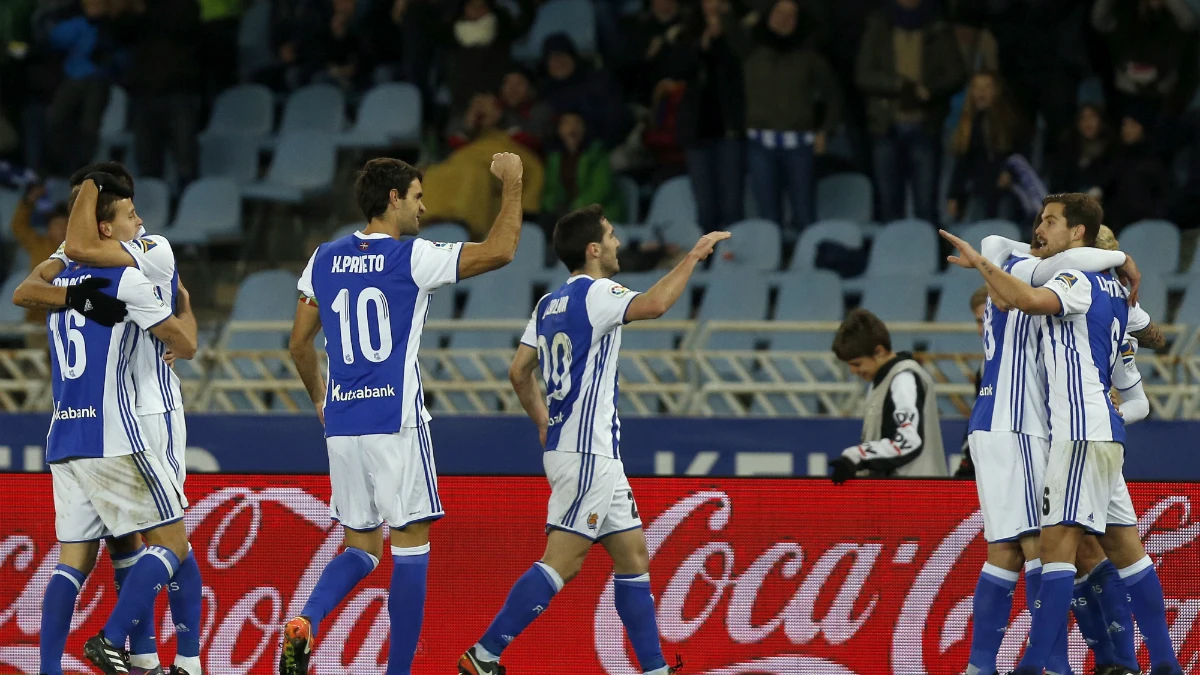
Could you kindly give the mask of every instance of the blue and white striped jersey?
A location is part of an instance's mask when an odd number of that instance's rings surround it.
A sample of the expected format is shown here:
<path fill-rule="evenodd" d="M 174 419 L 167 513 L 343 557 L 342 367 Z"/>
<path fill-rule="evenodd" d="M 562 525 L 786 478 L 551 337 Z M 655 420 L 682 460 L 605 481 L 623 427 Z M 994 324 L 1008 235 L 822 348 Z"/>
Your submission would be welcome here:
<path fill-rule="evenodd" d="M 621 343 L 621 330 L 629 304 L 638 294 L 609 279 L 594 279 L 586 275 L 575 275 L 560 287 L 540 300 L 521 339 L 521 343 L 536 349 L 546 385 L 549 416 L 546 450 L 590 454 L 619 459 L 620 424 L 617 412 L 618 380 L 618 355 Z"/>
<path fill-rule="evenodd" d="M 157 414 L 182 409 L 183 405 L 179 376 L 163 360 L 167 346 L 149 334 L 139 341 L 133 365 L 134 375 L 137 385 L 136 411 L 138 415 Z M 138 239 L 120 243 L 133 258 L 137 267 L 153 285 L 157 296 L 174 312 L 179 278 L 172 247 L 167 239 L 160 235 L 142 235 Z M 52 257 L 70 268 L 73 263 L 66 257 L 63 245 Z"/>
<path fill-rule="evenodd" d="M 436 289 L 458 281 L 458 262 L 462 243 L 436 243 L 418 239 L 396 240 L 385 234 L 355 233 L 317 247 L 297 285 L 302 295 L 317 302 L 329 359 L 325 412 L 325 436 L 353 436 L 396 433 L 403 427 L 417 427 L 432 419 L 425 407 L 417 354 L 431 296 Z"/>
<path fill-rule="evenodd" d="M 1057 294 L 1061 303 L 1061 313 L 1048 317 L 1043 339 L 1051 416 L 1050 441 L 1106 441 L 1125 442 L 1124 424 L 1111 403 L 1109 395 L 1128 323 L 1127 289 L 1108 274 L 1069 270 L 1060 273 L 1044 286 Z"/>
<path fill-rule="evenodd" d="M 127 303 L 128 319 L 111 328 L 89 321 L 73 309 L 51 311 L 46 318 L 50 340 L 54 410 L 47 440 L 47 462 L 59 462 L 70 459 L 120 456 L 145 451 L 148 447 L 135 411 L 136 389 L 133 368 L 139 343 L 149 338 L 147 330 L 171 317 L 171 309 L 158 295 L 153 284 L 139 270 L 132 268 L 92 268 L 73 263 L 53 281 L 56 286 L 70 286 L 90 277 L 108 278 L 113 283 L 106 291 Z"/>

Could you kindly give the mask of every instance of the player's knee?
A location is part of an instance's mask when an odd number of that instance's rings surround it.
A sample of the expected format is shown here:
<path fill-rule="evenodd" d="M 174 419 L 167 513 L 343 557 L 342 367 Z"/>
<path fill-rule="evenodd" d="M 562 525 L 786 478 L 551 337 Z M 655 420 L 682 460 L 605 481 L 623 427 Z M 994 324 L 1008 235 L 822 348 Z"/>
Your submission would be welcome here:
<path fill-rule="evenodd" d="M 189 545 L 184 522 L 179 520 L 146 532 L 143 535 L 148 544 L 168 549 L 181 561 L 189 554 Z"/>
<path fill-rule="evenodd" d="M 143 542 L 140 533 L 133 533 L 120 537 L 111 537 L 106 539 L 106 545 L 111 555 L 127 555 L 135 552 L 142 548 Z"/>
<path fill-rule="evenodd" d="M 989 543 L 987 551 L 987 562 L 992 565 L 1008 571 L 1020 571 L 1025 561 L 1020 542 L 1002 542 L 1000 543 Z"/>
<path fill-rule="evenodd" d="M 60 544 L 59 563 L 77 570 L 86 576 L 94 569 L 99 549 L 99 542 L 76 542 L 74 543 L 64 543 Z"/>

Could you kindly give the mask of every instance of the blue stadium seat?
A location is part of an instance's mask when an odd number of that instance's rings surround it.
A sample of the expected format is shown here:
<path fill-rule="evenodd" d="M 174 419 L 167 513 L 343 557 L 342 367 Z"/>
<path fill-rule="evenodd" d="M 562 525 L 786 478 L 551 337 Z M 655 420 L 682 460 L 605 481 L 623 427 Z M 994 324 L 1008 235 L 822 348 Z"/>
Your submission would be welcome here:
<path fill-rule="evenodd" d="M 1193 278 L 1187 285 L 1182 302 L 1177 311 L 1176 315 L 1171 323 L 1186 325 L 1192 328 L 1200 327 L 1200 278 Z M 1152 315 L 1152 319 L 1159 320 Z M 1166 323 L 1164 320 L 1159 322 Z"/>
<path fill-rule="evenodd" d="M 180 201 L 174 222 L 167 234 L 173 243 L 210 243 L 218 239 L 236 239 L 241 237 L 241 211 L 240 192 L 235 182 L 228 178 L 202 178 L 188 185 Z"/>
<path fill-rule="evenodd" d="M 914 273 L 885 275 L 874 277 L 865 285 L 861 306 L 874 314 L 886 323 L 897 322 L 917 322 L 924 321 L 926 316 L 928 278 Z M 913 333 L 902 333 L 892 330 L 891 335 L 895 351 L 914 349 L 916 337 Z"/>
<path fill-rule="evenodd" d="M 274 100 L 270 90 L 264 86 L 256 84 L 240 84 L 224 91 L 217 97 L 207 126 L 201 135 L 201 140 L 214 136 L 228 135 L 245 136 L 258 140 L 270 134 L 274 123 Z"/>
<path fill-rule="evenodd" d="M 168 186 L 163 180 L 156 178 L 139 178 L 135 179 L 136 190 L 135 203 L 137 214 L 143 219 L 145 228 L 152 233 L 162 233 L 170 221 L 170 192 Z"/>
<path fill-rule="evenodd" d="M 698 232 L 695 202 L 691 187 L 690 180 L 687 176 L 679 176 L 663 182 L 655 191 L 645 221 L 647 225 L 668 229 L 673 225 L 679 223 L 692 226 Z"/>
<path fill-rule="evenodd" d="M 789 272 L 808 272 L 814 270 L 818 247 L 824 241 L 836 242 L 849 249 L 862 249 L 864 236 L 862 229 L 857 223 L 847 220 L 830 220 L 816 222 L 805 228 L 801 234 L 788 267 Z"/>
<path fill-rule="evenodd" d="M 419 232 L 418 237 L 431 241 L 450 242 L 464 242 L 470 240 L 468 231 L 462 226 L 456 223 L 432 223 L 427 225 L 421 225 Z"/>
<path fill-rule="evenodd" d="M 700 321 L 765 321 L 768 317 L 769 290 L 767 276 L 754 269 L 736 269 L 728 267 L 710 275 L 697 317 Z M 751 332 L 722 332 L 711 336 L 706 345 L 707 349 L 724 350 L 753 350 L 759 335 Z"/>
<path fill-rule="evenodd" d="M 133 134 L 129 130 L 129 97 L 123 88 L 117 85 L 112 85 L 110 89 L 110 96 L 102 118 L 100 132 L 100 144 L 96 157 L 96 161 L 104 161 L 110 159 L 113 149 L 130 147 L 133 140 Z"/>
<path fill-rule="evenodd" d="M 962 226 L 950 230 L 955 234 L 969 243 L 978 250 L 981 242 L 985 236 L 997 235 L 1017 241 L 1021 241 L 1021 231 L 1018 225 L 1009 221 L 1000 219 L 980 221 Z"/>
<path fill-rule="evenodd" d="M 227 177 L 241 183 L 253 182 L 258 178 L 259 162 L 259 136 L 247 133 L 238 134 L 232 133 L 206 135 L 199 140 L 199 169 L 201 177 Z"/>
<path fill-rule="evenodd" d="M 1152 320 L 1160 324 L 1168 323 L 1167 319 L 1168 303 L 1168 288 L 1166 276 L 1152 274 L 1144 274 L 1140 284 L 1138 302 L 1141 306 L 1150 316 Z"/>
<path fill-rule="evenodd" d="M 892 222 L 882 227 L 874 239 L 866 272 L 867 277 L 872 278 L 889 275 L 929 275 L 936 272 L 938 265 L 938 236 L 934 227 L 926 221 L 913 219 Z"/>
<path fill-rule="evenodd" d="M 779 321 L 841 321 L 845 313 L 845 303 L 841 279 L 835 273 L 820 270 L 798 275 L 790 275 L 780 280 L 774 318 Z M 827 351 L 832 342 L 833 332 L 824 333 L 774 333 L 770 338 L 771 349 L 793 351 Z"/>
<path fill-rule="evenodd" d="M 281 137 L 270 167 L 265 178 L 243 188 L 243 198 L 299 204 L 311 196 L 327 192 L 331 189 L 335 172 L 336 150 L 333 135 L 312 131 L 284 133 Z"/>
<path fill-rule="evenodd" d="M 936 323 L 963 322 L 974 322 L 974 316 L 970 307 L 970 299 L 973 294 L 983 283 L 979 274 L 974 270 L 968 270 L 953 266 L 940 275 L 941 292 L 934 318 Z M 956 333 L 934 334 L 930 336 L 929 350 L 942 353 L 982 353 L 981 339 L 975 331 L 970 333 Z"/>
<path fill-rule="evenodd" d="M 312 84 L 297 90 L 289 96 L 285 105 L 279 131 L 280 135 L 296 132 L 302 133 L 319 132 L 338 135 L 344 129 L 346 101 L 343 92 L 335 86 L 324 84 Z M 276 139 L 268 139 L 268 144 L 272 144 Z"/>
<path fill-rule="evenodd" d="M 541 58 L 542 45 L 546 37 L 556 33 L 566 33 L 571 39 L 578 51 L 585 55 L 594 53 L 596 49 L 596 33 L 594 9 L 588 0 L 552 0 L 539 6 L 537 12 L 526 39 L 514 45 L 512 52 L 514 58 L 521 61 L 534 62 Z"/>
<path fill-rule="evenodd" d="M 1171 222 L 1160 220 L 1143 220 L 1129 225 L 1121 230 L 1119 238 L 1120 249 L 1133 256 L 1144 276 L 1156 275 L 1163 276 L 1174 274 L 1179 266 L 1180 234 L 1179 229 Z"/>
<path fill-rule="evenodd" d="M 0 188 L 0 241 L 12 241 L 13 237 L 11 229 L 11 223 L 12 217 L 22 199 L 22 195 L 19 191 Z"/>
<path fill-rule="evenodd" d="M 617 175 L 616 182 L 626 203 L 625 223 L 639 223 L 640 209 L 640 188 L 637 182 L 633 178 L 623 175 Z"/>
<path fill-rule="evenodd" d="M 527 319 L 532 311 L 532 283 L 524 271 L 510 265 L 497 271 L 467 280 L 458 285 L 466 289 L 468 294 L 461 318 L 465 320 L 500 320 Z M 459 349 L 505 349 L 502 356 L 483 358 L 483 364 L 494 378 L 504 380 L 511 360 L 510 350 L 514 349 L 522 330 L 506 331 L 469 331 L 456 328 L 450 335 L 449 342 L 451 347 Z M 454 356 L 453 363 L 467 380 L 484 380 L 484 375 L 479 370 L 476 361 L 465 356 Z M 500 406 L 498 398 L 493 394 L 480 395 L 489 409 L 498 410 Z M 462 394 L 449 396 L 457 408 L 468 407 L 466 397 Z"/>
<path fill-rule="evenodd" d="M 522 227 L 520 241 L 513 261 L 508 265 L 518 267 L 535 280 L 541 280 L 545 275 L 545 260 L 547 243 L 544 230 L 538 224 L 526 222 Z"/>
<path fill-rule="evenodd" d="M 751 219 L 732 224 L 729 229 L 733 236 L 730 240 L 719 243 L 713 257 L 712 270 L 725 269 L 751 271 L 775 271 L 779 269 L 782 245 L 780 227 L 776 224 L 767 220 Z"/>
<path fill-rule="evenodd" d="M 873 218 L 873 189 L 869 177 L 858 173 L 842 173 L 825 177 L 818 182 L 816 190 L 816 220 L 829 220 L 842 219 L 862 223 L 872 222 Z"/>
<path fill-rule="evenodd" d="M 297 275 L 285 270 L 265 270 L 248 275 L 239 287 L 229 321 L 289 321 L 295 316 Z M 286 329 L 259 331 L 232 331 L 228 325 L 221 341 L 228 350 L 286 350 L 290 331 Z M 253 380 L 264 379 L 259 369 L 250 359 L 232 358 L 232 365 L 243 378 Z M 276 377 L 283 377 L 289 370 L 284 358 L 263 358 L 263 366 Z M 237 409 L 245 411 L 256 409 L 249 399 L 243 392 L 232 391 L 227 393 L 229 400 Z M 273 401 L 272 408 L 283 409 L 283 402 Z M 305 398 L 301 392 L 291 397 L 298 402 Z M 217 374 L 224 380 L 224 374 Z"/>
<path fill-rule="evenodd" d="M 422 103 L 420 90 L 410 83 L 385 83 L 372 88 L 362 99 L 353 128 L 343 133 L 339 140 L 339 146 L 354 148 L 380 148 L 403 144 L 407 145 L 419 143 L 422 123 Z"/>

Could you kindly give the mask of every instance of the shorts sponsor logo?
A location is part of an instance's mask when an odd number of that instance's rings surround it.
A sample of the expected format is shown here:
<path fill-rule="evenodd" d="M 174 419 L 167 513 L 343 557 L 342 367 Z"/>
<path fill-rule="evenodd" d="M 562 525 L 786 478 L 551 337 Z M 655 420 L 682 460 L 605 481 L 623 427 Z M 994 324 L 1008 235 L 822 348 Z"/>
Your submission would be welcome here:
<path fill-rule="evenodd" d="M 334 384 L 331 389 L 330 396 L 331 400 L 335 402 L 345 402 L 364 399 L 382 398 L 393 397 L 396 395 L 393 386 L 389 384 L 382 387 L 364 387 L 359 389 L 343 391 L 340 384 Z"/>

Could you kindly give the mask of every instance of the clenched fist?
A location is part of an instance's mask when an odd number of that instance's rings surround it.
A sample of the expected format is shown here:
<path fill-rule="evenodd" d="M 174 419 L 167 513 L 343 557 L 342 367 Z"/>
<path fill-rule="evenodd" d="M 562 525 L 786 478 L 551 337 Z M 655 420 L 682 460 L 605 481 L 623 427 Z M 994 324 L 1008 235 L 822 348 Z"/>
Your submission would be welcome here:
<path fill-rule="evenodd" d="M 519 155 L 512 153 L 505 152 L 493 155 L 493 159 L 490 167 L 491 173 L 501 180 L 505 184 L 513 183 L 521 180 L 523 173 L 523 165 Z"/>

